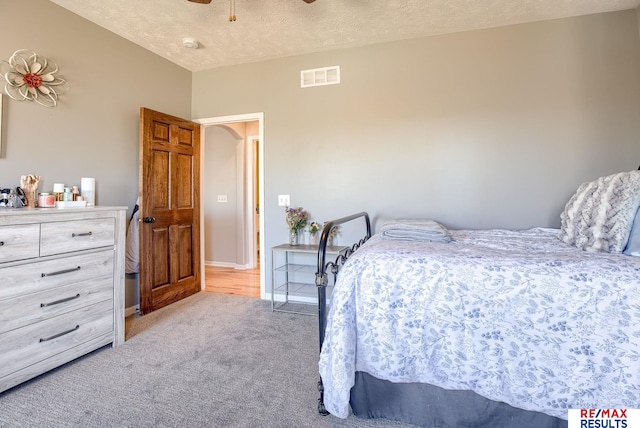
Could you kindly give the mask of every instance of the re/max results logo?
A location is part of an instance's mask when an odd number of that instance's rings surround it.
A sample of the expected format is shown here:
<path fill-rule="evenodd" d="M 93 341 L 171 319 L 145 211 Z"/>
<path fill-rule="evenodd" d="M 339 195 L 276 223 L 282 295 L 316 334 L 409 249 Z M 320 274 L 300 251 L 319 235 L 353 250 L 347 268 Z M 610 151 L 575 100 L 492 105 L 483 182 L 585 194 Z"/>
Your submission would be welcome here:
<path fill-rule="evenodd" d="M 570 409 L 568 412 L 568 428 L 640 428 L 640 409 L 619 409 Z"/>

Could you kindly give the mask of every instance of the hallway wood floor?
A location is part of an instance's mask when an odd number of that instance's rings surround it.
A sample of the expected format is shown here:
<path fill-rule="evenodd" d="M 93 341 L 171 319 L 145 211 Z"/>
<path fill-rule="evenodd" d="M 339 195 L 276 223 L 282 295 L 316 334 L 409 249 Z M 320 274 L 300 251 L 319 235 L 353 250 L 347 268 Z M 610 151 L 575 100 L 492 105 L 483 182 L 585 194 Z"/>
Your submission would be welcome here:
<path fill-rule="evenodd" d="M 246 270 L 238 270 L 233 268 L 205 266 L 205 292 L 236 295 L 240 296 L 258 298 L 260 297 L 260 273 L 259 266 L 254 269 Z"/>

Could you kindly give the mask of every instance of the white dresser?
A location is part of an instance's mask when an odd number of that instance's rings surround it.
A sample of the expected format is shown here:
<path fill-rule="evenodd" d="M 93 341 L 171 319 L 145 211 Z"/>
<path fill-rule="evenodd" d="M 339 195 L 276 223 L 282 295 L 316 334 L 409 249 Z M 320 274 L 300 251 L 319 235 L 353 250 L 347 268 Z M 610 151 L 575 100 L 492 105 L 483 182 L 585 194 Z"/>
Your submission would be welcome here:
<path fill-rule="evenodd" d="M 116 346 L 124 342 L 124 259 L 126 207 L 95 207 L 91 208 L 61 209 L 45 208 L 0 209 L 0 392 L 110 343 Z"/>

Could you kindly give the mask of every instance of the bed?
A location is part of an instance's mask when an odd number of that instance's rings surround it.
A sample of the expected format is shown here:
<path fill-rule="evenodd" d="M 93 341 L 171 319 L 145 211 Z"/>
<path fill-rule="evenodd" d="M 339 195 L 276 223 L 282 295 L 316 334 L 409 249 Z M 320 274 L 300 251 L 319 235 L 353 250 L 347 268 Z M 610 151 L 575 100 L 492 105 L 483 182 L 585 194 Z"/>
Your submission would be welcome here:
<path fill-rule="evenodd" d="M 319 411 L 341 417 L 385 418 L 423 426 L 442 427 L 475 426 L 566 427 L 569 408 L 640 408 L 640 256 L 640 210 L 640 170 L 610 175 L 580 186 L 563 210 L 560 229 L 534 228 L 527 230 L 449 230 L 433 220 L 389 222 L 372 236 L 368 213 L 359 213 L 330 222 L 322 233 L 318 257 L 318 275 L 320 354 Z M 354 244 L 346 257 L 327 261 L 323 249 L 331 226 L 355 221 L 364 221 L 364 237 Z M 325 290 L 329 274 L 337 275 L 328 309 Z"/>

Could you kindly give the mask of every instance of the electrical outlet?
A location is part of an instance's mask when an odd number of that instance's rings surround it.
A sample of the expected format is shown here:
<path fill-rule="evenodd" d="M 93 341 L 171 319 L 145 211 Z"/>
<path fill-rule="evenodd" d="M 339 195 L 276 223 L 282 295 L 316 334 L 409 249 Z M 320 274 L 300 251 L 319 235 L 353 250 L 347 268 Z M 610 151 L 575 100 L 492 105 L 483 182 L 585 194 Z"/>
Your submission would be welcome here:
<path fill-rule="evenodd" d="M 222 203 L 227 203 L 227 195 L 217 195 L 217 202 Z"/>
<path fill-rule="evenodd" d="M 290 195 L 278 195 L 278 205 L 281 206 L 290 206 Z"/>

